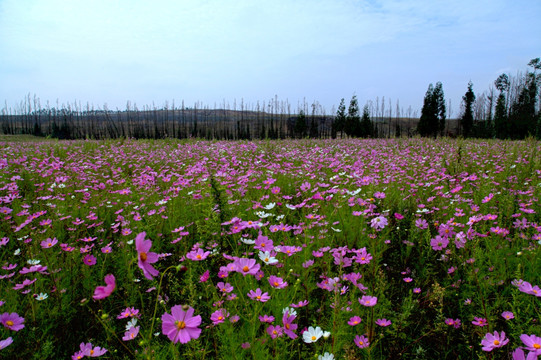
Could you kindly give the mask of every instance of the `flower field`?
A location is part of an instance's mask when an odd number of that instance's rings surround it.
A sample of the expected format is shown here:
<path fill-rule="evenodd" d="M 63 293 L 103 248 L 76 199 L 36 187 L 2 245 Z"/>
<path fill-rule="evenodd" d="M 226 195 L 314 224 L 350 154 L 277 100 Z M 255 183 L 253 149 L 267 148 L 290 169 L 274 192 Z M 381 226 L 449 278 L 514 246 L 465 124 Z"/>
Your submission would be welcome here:
<path fill-rule="evenodd" d="M 541 206 L 541 145 L 533 140 L 518 142 L 409 139 L 381 140 L 305 140 L 246 142 L 154 141 L 86 141 L 0 142 L 0 358 L 53 359 L 100 357 L 104 359 L 436 359 L 534 359 L 541 354 Z"/>

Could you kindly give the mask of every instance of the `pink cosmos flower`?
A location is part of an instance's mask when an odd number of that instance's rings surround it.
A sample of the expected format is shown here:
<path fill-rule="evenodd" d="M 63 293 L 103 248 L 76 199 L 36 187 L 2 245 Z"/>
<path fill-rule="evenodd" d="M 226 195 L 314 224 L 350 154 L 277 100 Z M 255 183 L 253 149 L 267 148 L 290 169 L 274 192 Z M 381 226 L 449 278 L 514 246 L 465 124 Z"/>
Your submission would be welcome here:
<path fill-rule="evenodd" d="M 96 264 L 96 259 L 93 255 L 89 254 L 87 254 L 83 259 L 84 264 L 89 265 L 87 266 L 92 266 Z"/>
<path fill-rule="evenodd" d="M 225 295 L 226 293 L 230 293 L 234 288 L 231 284 L 227 283 L 220 282 L 217 284 L 217 288 Z"/>
<path fill-rule="evenodd" d="M 42 241 L 40 244 L 42 248 L 50 248 L 54 246 L 54 245 L 58 243 L 58 241 L 56 238 L 50 239 L 52 238 L 47 238 L 47 239 Z"/>
<path fill-rule="evenodd" d="M 283 323 L 283 329 L 284 333 L 290 337 L 292 339 L 294 339 L 298 337 L 294 332 L 297 328 L 298 326 L 299 325 L 291 323 L 295 320 L 296 316 L 292 315 L 290 316 L 288 311 L 286 311 L 283 315 L 282 321 Z"/>
<path fill-rule="evenodd" d="M 386 327 L 390 325 L 391 325 L 392 322 L 391 321 L 384 318 L 382 319 L 377 319 L 375 323 L 380 326 L 382 327 Z"/>
<path fill-rule="evenodd" d="M 16 313 L 7 313 L 7 312 L 0 315 L 0 323 L 6 328 L 14 331 L 18 331 L 24 328 L 25 327 L 23 323 L 24 323 L 25 319 L 21 317 Z"/>
<path fill-rule="evenodd" d="M 377 297 L 363 295 L 361 299 L 358 299 L 359 303 L 364 306 L 371 307 L 376 305 L 377 303 Z"/>
<path fill-rule="evenodd" d="M 103 349 L 100 347 L 95 347 L 90 343 L 81 343 L 80 346 L 80 352 L 83 356 L 94 357 L 98 357 L 104 354 L 108 351 L 107 349 Z"/>
<path fill-rule="evenodd" d="M 360 324 L 362 320 L 359 316 L 354 316 L 349 319 L 348 323 L 350 326 L 354 326 Z"/>
<path fill-rule="evenodd" d="M 472 324 L 477 326 L 482 327 L 488 325 L 486 318 L 474 317 L 474 321 L 473 319 Z"/>
<path fill-rule="evenodd" d="M 271 275 L 268 280 L 271 287 L 278 289 L 282 289 L 286 287 L 287 287 L 288 283 L 283 281 L 283 279 L 279 277 L 272 275 Z"/>
<path fill-rule="evenodd" d="M 247 295 L 252 299 L 257 301 L 264 302 L 268 301 L 270 298 L 270 297 L 267 292 L 263 293 L 262 292 L 260 288 L 257 288 L 255 291 L 251 289 Z"/>
<path fill-rule="evenodd" d="M 272 337 L 270 338 L 274 339 L 282 336 L 284 332 L 283 328 L 278 325 L 277 326 L 271 325 L 266 329 L 267 333 Z"/>
<path fill-rule="evenodd" d="M 127 341 L 128 341 L 132 340 L 136 338 L 139 332 L 140 328 L 140 326 L 135 326 L 137 327 L 132 326 L 125 332 L 123 338 L 122 336 L 122 340 Z"/>
<path fill-rule="evenodd" d="M 272 323 L 275 319 L 274 316 L 270 316 L 265 314 L 265 315 L 259 317 L 260 322 Z"/>
<path fill-rule="evenodd" d="M 199 248 L 200 249 L 190 251 L 186 254 L 186 258 L 187 258 L 193 261 L 201 261 L 205 259 L 210 255 L 210 251 L 206 251 L 206 253 L 203 249 Z"/>
<path fill-rule="evenodd" d="M 433 249 L 433 250 L 437 251 L 445 249 L 449 243 L 449 240 L 446 238 L 445 237 L 443 238 L 439 235 L 437 235 L 433 240 L 432 238 L 430 243 Z"/>
<path fill-rule="evenodd" d="M 523 281 L 518 287 L 519 290 L 524 293 L 534 295 L 538 297 L 541 297 L 541 289 L 536 285 L 537 286 L 532 286 L 529 282 L 525 281 Z"/>
<path fill-rule="evenodd" d="M 229 313 L 224 309 L 218 309 L 220 310 L 216 310 L 213 314 L 212 313 L 210 319 L 211 319 L 214 325 L 216 325 L 224 322 L 225 320 L 229 315 Z"/>
<path fill-rule="evenodd" d="M 255 242 L 254 248 L 259 250 L 262 251 L 269 251 L 273 250 L 273 241 L 267 237 L 262 235 L 260 232 Z"/>
<path fill-rule="evenodd" d="M 115 275 L 109 274 L 105 276 L 104 280 L 107 285 L 105 286 L 99 286 L 95 289 L 93 297 L 94 300 L 100 300 L 105 298 L 111 295 L 111 294 L 114 290 L 116 286 L 116 280 L 114 276 Z"/>
<path fill-rule="evenodd" d="M 131 317 L 138 317 L 139 310 L 134 308 L 135 307 L 128 307 L 122 311 L 118 317 L 117 315 L 117 319 L 121 319 Z"/>
<path fill-rule="evenodd" d="M 200 277 L 200 282 L 204 283 L 204 282 L 208 281 L 209 277 L 210 277 L 210 273 L 209 270 L 206 270 Z"/>
<path fill-rule="evenodd" d="M 520 337 L 525 346 L 525 349 L 535 353 L 537 355 L 541 355 L 541 337 L 539 337 L 535 335 L 530 335 L 522 334 Z"/>
<path fill-rule="evenodd" d="M 136 248 L 138 255 L 138 265 L 143 271 L 144 275 L 147 279 L 152 280 L 154 275 L 156 276 L 160 273 L 150 264 L 158 262 L 158 255 L 153 252 L 149 252 L 152 245 L 152 240 L 145 240 L 146 232 L 142 232 L 137 235 L 135 240 Z"/>
<path fill-rule="evenodd" d="M 260 267 L 260 265 L 256 263 L 256 259 L 246 258 L 240 258 L 234 261 L 234 263 L 236 267 L 236 271 L 240 273 L 244 276 L 249 275 L 254 275 L 259 271 Z"/>
<path fill-rule="evenodd" d="M 184 344 L 188 342 L 192 339 L 197 339 L 200 335 L 201 331 L 198 327 L 201 323 L 201 315 L 193 316 L 194 310 L 192 307 L 188 307 L 187 311 L 184 311 L 182 306 L 176 305 L 171 308 L 171 314 L 165 313 L 161 316 L 162 322 L 162 333 L 167 336 L 174 343 L 180 342 Z"/>
<path fill-rule="evenodd" d="M 371 227 L 377 230 L 383 230 L 388 223 L 388 221 L 386 218 L 382 216 L 380 216 L 373 218 L 371 221 Z"/>
<path fill-rule="evenodd" d="M 369 346 L 370 344 L 368 340 L 368 338 L 363 335 L 362 336 L 356 335 L 354 339 L 354 343 L 360 348 L 365 348 Z"/>
<path fill-rule="evenodd" d="M 512 312 L 508 311 L 504 311 L 501 315 L 503 318 L 507 320 L 514 319 L 514 314 Z"/>
<path fill-rule="evenodd" d="M 12 337 L 9 337 L 4 340 L 0 340 L 0 350 L 5 348 L 11 344 L 12 344 L 13 340 Z"/>
<path fill-rule="evenodd" d="M 496 348 L 502 347 L 502 346 L 506 345 L 509 341 L 510 340 L 505 337 L 505 332 L 502 331 L 500 335 L 496 330 L 493 334 L 487 333 L 481 342 L 483 352 L 484 351 L 489 352 Z"/>
<path fill-rule="evenodd" d="M 527 357 L 525 357 L 525 354 L 523 349 L 521 348 L 517 348 L 512 354 L 512 356 L 513 360 L 537 360 L 538 358 L 538 356 L 532 351 L 528 353 Z"/>

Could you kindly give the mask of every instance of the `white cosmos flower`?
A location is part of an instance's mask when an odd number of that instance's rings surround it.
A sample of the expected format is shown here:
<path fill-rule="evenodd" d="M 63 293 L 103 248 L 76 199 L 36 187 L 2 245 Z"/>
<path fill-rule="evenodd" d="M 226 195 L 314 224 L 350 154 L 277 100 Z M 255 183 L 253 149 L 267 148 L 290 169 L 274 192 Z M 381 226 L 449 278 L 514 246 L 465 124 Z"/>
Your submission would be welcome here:
<path fill-rule="evenodd" d="M 264 209 L 269 210 L 273 209 L 275 207 L 276 203 L 269 203 L 268 205 L 264 206 Z"/>
<path fill-rule="evenodd" d="M 271 256 L 269 251 L 265 251 L 265 252 L 260 251 L 259 253 L 259 257 L 264 263 L 268 265 L 277 263 L 278 261 L 276 258 Z"/>
<path fill-rule="evenodd" d="M 240 241 L 248 245 L 252 245 L 255 244 L 255 240 L 244 238 L 241 237 Z"/>
<path fill-rule="evenodd" d="M 321 328 L 319 327 L 313 328 L 315 327 L 310 326 L 307 331 L 306 330 L 303 334 L 303 339 L 305 343 L 311 343 L 316 342 L 319 338 L 323 336 L 323 332 Z"/>
<path fill-rule="evenodd" d="M 320 355 L 318 356 L 318 360 L 334 360 L 334 355 L 330 353 L 326 352 L 325 351 L 324 355 Z"/>
<path fill-rule="evenodd" d="M 135 327 L 137 323 L 137 318 L 132 318 L 126 325 L 126 331 L 128 331 L 131 327 Z"/>
<path fill-rule="evenodd" d="M 296 207 L 294 205 L 286 204 L 286 207 L 291 210 L 296 210 Z"/>
<path fill-rule="evenodd" d="M 48 298 L 48 294 L 44 293 L 41 293 L 36 296 L 36 300 L 41 301 L 42 301 Z"/>
<path fill-rule="evenodd" d="M 332 230 L 336 232 L 340 232 L 343 230 L 339 229 L 336 228 L 332 227 L 331 227 Z"/>
<path fill-rule="evenodd" d="M 287 316 L 296 316 L 297 314 L 296 310 L 292 308 L 288 307 L 285 307 L 282 312 L 284 315 L 286 312 L 290 315 Z"/>
<path fill-rule="evenodd" d="M 274 215 L 270 213 L 266 213 L 263 211 L 259 211 L 255 213 L 257 214 L 256 215 L 260 218 L 266 218 L 270 216 L 272 216 Z"/>
<path fill-rule="evenodd" d="M 280 221 L 281 220 L 286 216 L 282 214 L 282 215 L 277 216 L 276 219 L 276 220 Z M 541 186 L 541 183 L 540 184 Z"/>
<path fill-rule="evenodd" d="M 40 260 L 33 259 L 29 259 L 28 261 L 27 259 L 27 263 L 30 265 L 36 265 L 40 264 Z"/>

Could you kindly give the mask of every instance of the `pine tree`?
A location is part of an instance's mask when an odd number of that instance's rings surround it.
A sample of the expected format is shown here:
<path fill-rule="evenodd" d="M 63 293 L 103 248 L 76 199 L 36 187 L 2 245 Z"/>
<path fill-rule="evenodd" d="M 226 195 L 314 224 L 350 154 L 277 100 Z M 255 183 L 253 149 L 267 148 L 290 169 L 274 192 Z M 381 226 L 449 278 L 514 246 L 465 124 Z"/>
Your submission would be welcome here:
<path fill-rule="evenodd" d="M 433 97 L 434 89 L 432 84 L 430 84 L 425 95 L 423 105 L 421 112 L 421 116 L 417 128 L 417 132 L 423 137 L 429 136 L 432 132 L 433 123 L 437 120 L 435 117 L 435 112 L 433 108 Z"/>
<path fill-rule="evenodd" d="M 373 128 L 372 123 L 370 119 L 369 108 L 366 104 L 363 109 L 363 115 L 361 121 L 360 132 L 360 136 L 364 138 L 371 137 L 373 136 Z"/>
<path fill-rule="evenodd" d="M 466 93 L 462 98 L 464 103 L 465 109 L 464 113 L 461 119 L 462 128 L 463 132 L 463 136 L 466 138 L 472 136 L 473 122 L 473 104 L 475 100 L 475 95 L 473 91 L 473 85 L 470 80 L 468 84 L 468 89 Z"/>
<path fill-rule="evenodd" d="M 495 85 L 496 89 L 500 91 L 497 101 L 495 111 L 494 120 L 494 124 L 495 134 L 497 138 L 502 139 L 508 137 L 508 123 L 506 102 L 506 98 L 504 92 L 508 91 L 510 84 L 508 76 L 505 74 L 501 74 L 495 81 Z"/>
<path fill-rule="evenodd" d="M 305 136 L 307 129 L 306 118 L 303 110 L 300 110 L 300 111 L 295 121 L 295 123 L 294 128 L 296 137 L 301 138 Z"/>
<path fill-rule="evenodd" d="M 355 94 L 351 99 L 347 114 L 345 123 L 344 130 L 348 136 L 357 137 L 360 135 L 360 120 L 358 102 Z"/>
<path fill-rule="evenodd" d="M 445 125 L 446 117 L 446 107 L 445 103 L 444 94 L 441 82 L 437 82 L 434 90 L 433 97 L 434 105 L 436 112 L 436 116 L 439 130 L 438 128 L 433 136 L 435 137 L 437 136 L 438 129 L 439 131 L 440 136 L 444 136 Z"/>
<path fill-rule="evenodd" d="M 342 98 L 338 107 L 337 113 L 333 124 L 335 125 L 335 130 L 336 132 L 340 132 L 340 136 L 342 139 L 343 135 L 346 118 L 346 111 L 345 102 L 344 98 Z"/>

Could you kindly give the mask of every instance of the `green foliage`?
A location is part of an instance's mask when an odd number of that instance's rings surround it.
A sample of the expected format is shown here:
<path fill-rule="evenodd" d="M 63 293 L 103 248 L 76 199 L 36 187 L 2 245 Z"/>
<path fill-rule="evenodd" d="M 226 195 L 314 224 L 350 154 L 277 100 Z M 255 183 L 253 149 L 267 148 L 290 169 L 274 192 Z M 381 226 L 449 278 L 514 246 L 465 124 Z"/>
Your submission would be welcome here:
<path fill-rule="evenodd" d="M 464 107 L 465 108 L 464 113 L 461 119 L 462 131 L 465 138 L 472 136 L 473 122 L 474 122 L 473 115 L 473 104 L 475 100 L 475 95 L 473 91 L 473 85 L 470 80 L 468 84 L 468 89 L 466 93 L 463 97 Z"/>
<path fill-rule="evenodd" d="M 429 86 L 424 99 L 421 115 L 417 128 L 419 134 L 424 137 L 433 136 L 435 139 L 438 135 L 443 136 L 445 126 L 446 112 L 445 100 L 441 82 L 437 82 L 435 88 L 431 83 Z"/>

